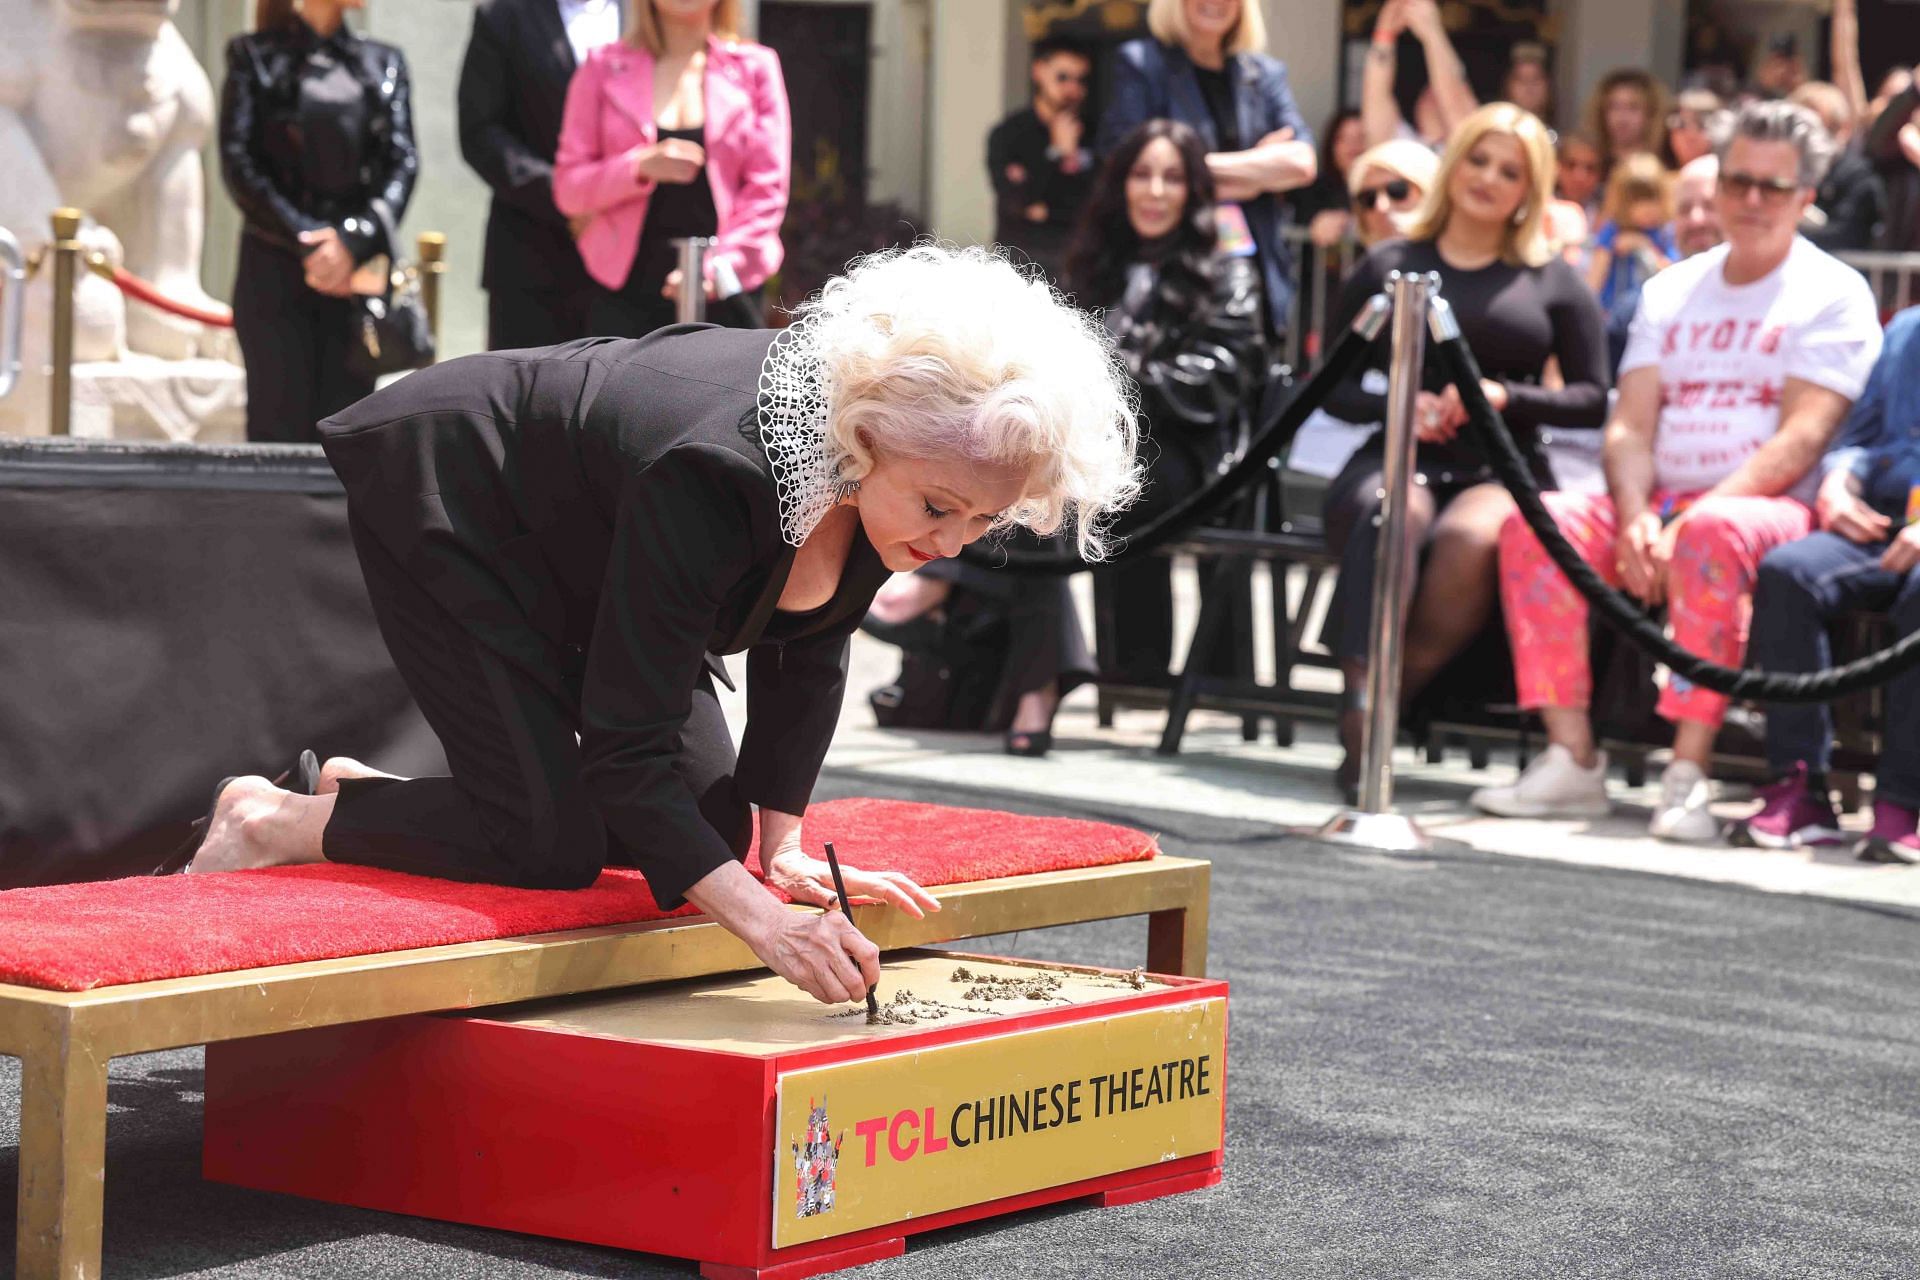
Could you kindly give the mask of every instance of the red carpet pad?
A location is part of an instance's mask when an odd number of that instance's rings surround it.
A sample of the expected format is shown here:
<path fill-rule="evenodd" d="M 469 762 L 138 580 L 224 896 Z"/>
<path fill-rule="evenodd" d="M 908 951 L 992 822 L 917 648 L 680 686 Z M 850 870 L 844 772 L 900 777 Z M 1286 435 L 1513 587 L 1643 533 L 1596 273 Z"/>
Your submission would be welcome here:
<path fill-rule="evenodd" d="M 266 966 L 665 918 L 638 871 L 609 869 L 588 889 L 573 891 L 526 890 L 444 881 L 364 868 L 328 864 L 198 876 L 150 877 L 0 891 L 0 982 L 68 991 Z M 805 830 L 810 850 L 831 839 L 844 862 L 858 867 L 902 871 L 928 886 L 1150 859 L 1157 848 L 1146 833 L 1108 824 L 894 801 L 851 799 L 819 804 L 807 814 Z"/>
<path fill-rule="evenodd" d="M 1227 984 L 927 951 L 890 955 L 879 988 L 883 1020 L 874 1025 L 863 1007 L 823 1007 L 772 975 L 739 975 L 462 1015 L 418 1016 L 209 1045 L 207 1053 L 204 1173 L 214 1180 L 359 1206 L 692 1259 L 707 1277 L 792 1280 L 902 1253 L 906 1235 L 1068 1199 L 1123 1204 L 1219 1183 L 1223 1166 Z"/>

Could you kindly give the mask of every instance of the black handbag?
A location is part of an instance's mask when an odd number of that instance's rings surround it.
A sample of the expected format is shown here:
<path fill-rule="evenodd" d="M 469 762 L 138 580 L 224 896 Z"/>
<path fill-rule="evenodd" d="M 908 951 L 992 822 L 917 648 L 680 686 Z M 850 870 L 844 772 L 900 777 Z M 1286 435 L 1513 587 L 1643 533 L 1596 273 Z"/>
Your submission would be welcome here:
<path fill-rule="evenodd" d="M 397 271 L 389 273 L 387 290 L 381 295 L 357 295 L 354 320 L 357 330 L 348 345 L 346 361 L 350 371 L 360 378 L 369 379 L 428 366 L 435 361 L 435 345 L 431 327 L 413 278 Z M 395 275 L 401 276 L 401 284 L 394 284 Z"/>

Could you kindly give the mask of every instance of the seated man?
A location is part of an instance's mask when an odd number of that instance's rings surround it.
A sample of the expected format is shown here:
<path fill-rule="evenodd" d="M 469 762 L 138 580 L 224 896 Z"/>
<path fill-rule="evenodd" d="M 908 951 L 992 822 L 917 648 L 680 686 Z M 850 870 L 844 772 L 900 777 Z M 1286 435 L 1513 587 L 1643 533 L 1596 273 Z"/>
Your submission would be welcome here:
<path fill-rule="evenodd" d="M 1720 150 L 1719 206 L 1727 244 L 1670 267 L 1647 283 L 1624 355 L 1614 416 L 1604 432 L 1608 495 L 1546 494 L 1560 528 L 1602 575 L 1650 605 L 1667 604 L 1675 641 L 1688 651 L 1729 666 L 1742 662 L 1755 572 L 1768 549 L 1804 536 L 1812 526 L 1813 468 L 1867 379 L 1882 342 L 1873 299 L 1861 275 L 1795 234 L 1833 150 L 1823 128 L 1805 108 L 1775 101 L 1747 106 Z M 1597 750 L 1588 712 L 1591 685 L 1586 604 L 1516 513 L 1503 529 L 1500 551 L 1501 588 L 1521 705 L 1540 711 L 1551 745 L 1513 785 L 1476 791 L 1474 805 L 1502 816 L 1585 817 L 1606 813 L 1605 754 Z M 1676 724 L 1674 754 L 1650 828 L 1661 839 L 1716 839 L 1705 767 L 1728 700 L 1673 677 L 1659 696 L 1658 713 Z"/>
<path fill-rule="evenodd" d="M 1822 531 L 1774 550 L 1761 562 L 1755 594 L 1752 651 L 1754 664 L 1768 671 L 1808 672 L 1832 665 L 1826 624 L 1837 614 L 1856 609 L 1888 610 L 1901 637 L 1920 629 L 1920 514 L 1915 504 L 1920 482 L 1920 306 L 1897 315 L 1887 330 L 1885 349 L 1834 450 L 1827 455 L 1815 512 Z M 1824 704 L 1778 704 L 1767 707 L 1767 755 L 1776 780 L 1764 790 L 1762 810 L 1732 833 L 1736 842 L 1778 849 L 1844 843 L 1825 781 L 1833 730 Z M 1886 724 L 1876 783 L 1873 826 L 1858 855 L 1873 861 L 1920 862 L 1920 670 L 1896 676 L 1887 689 Z"/>

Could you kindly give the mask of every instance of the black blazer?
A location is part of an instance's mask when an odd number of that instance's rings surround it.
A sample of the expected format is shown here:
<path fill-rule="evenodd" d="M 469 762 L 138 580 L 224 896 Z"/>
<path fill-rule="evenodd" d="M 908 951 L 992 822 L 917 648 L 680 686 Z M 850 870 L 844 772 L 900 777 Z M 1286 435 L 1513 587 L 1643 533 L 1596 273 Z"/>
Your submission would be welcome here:
<path fill-rule="evenodd" d="M 482 288 L 519 292 L 584 292 L 590 284 L 565 218 L 554 205 L 551 177 L 567 88 L 577 63 L 555 0 L 483 0 L 477 5 L 458 87 L 459 136 L 463 158 L 493 189 L 481 274 Z"/>
<path fill-rule="evenodd" d="M 726 676 L 717 655 L 746 651 L 748 718 L 735 778 L 748 801 L 793 814 L 803 813 L 836 725 L 844 690 L 849 637 L 889 572 L 861 534 L 830 603 L 805 615 L 776 612 L 795 552 L 782 539 L 774 474 L 759 440 L 757 386 L 772 333 L 678 325 L 637 340 L 587 339 L 549 348 L 468 356 L 416 373 L 320 424 L 323 446 L 348 492 L 349 508 L 431 595 L 485 645 L 528 670 L 565 676 L 570 655 L 584 650 L 581 728 L 585 783 L 615 840 L 638 856 L 659 900 L 676 901 L 687 887 L 734 855 L 704 819 L 673 761 L 704 669 Z"/>
<path fill-rule="evenodd" d="M 343 25 L 332 36 L 322 37 L 296 18 L 288 27 L 238 36 L 229 41 L 221 105 L 219 145 L 224 181 L 244 216 L 247 232 L 291 253 L 306 254 L 298 233 L 333 225 L 357 264 L 383 252 L 395 257 L 393 235 L 409 202 L 419 165 L 412 127 L 407 63 L 397 47 L 360 37 Z"/>

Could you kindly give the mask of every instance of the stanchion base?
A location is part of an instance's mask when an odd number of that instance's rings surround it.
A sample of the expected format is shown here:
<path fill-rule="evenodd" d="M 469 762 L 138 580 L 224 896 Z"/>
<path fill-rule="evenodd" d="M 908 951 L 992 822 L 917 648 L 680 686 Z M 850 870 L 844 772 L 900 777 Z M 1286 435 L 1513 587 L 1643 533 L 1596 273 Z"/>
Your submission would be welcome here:
<path fill-rule="evenodd" d="M 1433 842 L 1411 818 L 1395 813 L 1373 813 L 1355 810 L 1344 810 L 1317 828 L 1298 828 L 1293 834 L 1328 842 L 1390 852 L 1427 852 L 1434 848 Z"/>

